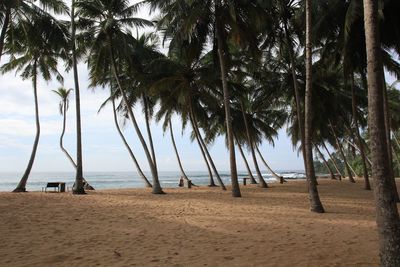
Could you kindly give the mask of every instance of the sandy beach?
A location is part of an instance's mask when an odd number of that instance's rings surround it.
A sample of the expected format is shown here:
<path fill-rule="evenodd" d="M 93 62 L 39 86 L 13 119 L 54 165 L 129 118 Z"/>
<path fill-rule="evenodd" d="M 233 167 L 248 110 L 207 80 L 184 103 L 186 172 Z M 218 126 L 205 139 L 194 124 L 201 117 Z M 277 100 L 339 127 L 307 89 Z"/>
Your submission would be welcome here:
<path fill-rule="evenodd" d="M 316 214 L 309 212 L 305 181 L 292 181 L 283 185 L 270 183 L 270 189 L 262 189 L 252 186 L 242 187 L 243 198 L 235 199 L 228 193 L 215 188 L 167 189 L 167 195 L 153 195 L 144 189 L 95 191 L 85 196 L 74 196 L 69 193 L 44 193 L 36 192 L 16 194 L 10 193 L 0 193 L 0 266 L 377 266 L 379 262 L 378 253 L 378 244 L 372 192 L 363 190 L 361 179 L 355 185 L 345 181 L 320 180 L 319 189 L 327 214 Z"/>

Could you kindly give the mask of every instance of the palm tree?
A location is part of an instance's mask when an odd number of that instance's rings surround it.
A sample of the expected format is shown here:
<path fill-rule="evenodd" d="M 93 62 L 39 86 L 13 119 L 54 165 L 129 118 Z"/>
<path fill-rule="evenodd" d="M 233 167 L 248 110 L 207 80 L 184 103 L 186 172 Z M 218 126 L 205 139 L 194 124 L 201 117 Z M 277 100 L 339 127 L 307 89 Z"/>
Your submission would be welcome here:
<path fill-rule="evenodd" d="M 97 71 L 98 64 L 102 59 L 98 57 L 107 57 L 118 89 L 125 107 L 138 136 L 143 148 L 152 174 L 153 182 L 153 188 L 152 192 L 155 194 L 164 194 L 159 181 L 157 169 L 137 122 L 129 101 L 126 88 L 124 88 L 118 66 L 123 63 L 129 64 L 129 53 L 130 47 L 133 37 L 128 34 L 128 28 L 133 27 L 152 26 L 152 23 L 143 19 L 132 17 L 138 9 L 138 5 L 128 5 L 128 1 L 119 0 L 111 2 L 104 0 L 94 0 L 86 1 L 80 0 L 76 2 L 77 13 L 85 27 L 85 35 L 87 40 L 91 40 L 91 52 L 92 57 L 89 56 L 89 64 L 92 73 Z"/>
<path fill-rule="evenodd" d="M 370 141 L 372 160 L 372 174 L 374 182 L 374 194 L 376 210 L 379 239 L 381 263 L 382 266 L 400 266 L 400 220 L 393 188 L 390 175 L 391 173 L 385 131 L 385 120 L 383 100 L 383 87 L 382 74 L 383 70 L 381 58 L 380 43 L 380 37 L 378 15 L 378 1 L 370 0 L 364 0 L 364 21 L 366 41 L 368 80 L 368 98 L 369 102 L 368 106 L 369 116 L 368 120 Z"/>
<path fill-rule="evenodd" d="M 320 200 L 316 183 L 315 170 L 314 172 L 312 149 L 312 81 L 312 42 L 311 44 L 312 37 L 311 26 L 312 28 L 311 13 L 311 8 L 312 0 L 305 0 L 306 28 L 306 60 L 305 64 L 306 68 L 306 84 L 305 111 L 305 125 L 304 146 L 306 158 L 307 167 L 306 168 L 308 187 L 310 198 L 311 211 L 319 213 L 324 213 L 324 209 Z"/>
<path fill-rule="evenodd" d="M 38 78 L 42 77 L 46 81 L 50 80 L 54 74 L 58 81 L 63 82 L 63 78 L 57 69 L 58 59 L 62 50 L 67 46 L 67 28 L 66 23 L 58 22 L 49 15 L 45 15 L 33 21 L 21 20 L 19 27 L 14 28 L 13 40 L 5 45 L 6 52 L 10 54 L 10 61 L 2 66 L 1 71 L 3 73 L 14 70 L 21 73 L 22 79 L 32 79 L 35 107 L 36 133 L 32 151 L 27 167 L 19 183 L 14 192 L 25 192 L 27 183 L 35 158 L 39 142 L 40 134 L 39 105 L 37 92 Z"/>
<path fill-rule="evenodd" d="M 74 79 L 75 92 L 76 112 L 77 149 L 77 156 L 76 173 L 75 182 L 72 190 L 73 194 L 85 194 L 84 185 L 83 170 L 82 147 L 81 110 L 80 107 L 80 92 L 78 71 L 77 64 L 76 38 L 75 12 L 75 0 L 72 0 L 71 5 L 71 44 L 72 60 L 72 64 Z"/>
<path fill-rule="evenodd" d="M 75 170 L 77 169 L 77 165 L 70 154 L 69 153 L 65 148 L 63 145 L 63 138 L 65 134 L 66 126 L 67 112 L 69 108 L 69 99 L 70 93 L 74 90 L 72 89 L 67 89 L 63 87 L 61 87 L 56 90 L 52 91 L 60 97 L 59 110 L 60 113 L 63 117 L 63 123 L 62 132 L 60 137 L 59 144 L 61 149 L 64 153 L 73 166 Z M 82 177 L 84 186 L 85 189 L 94 190 L 94 188 L 83 178 Z"/>
<path fill-rule="evenodd" d="M 63 124 L 62 131 L 59 142 L 60 147 L 63 152 L 71 163 L 73 164 L 74 168 L 76 168 L 76 164 L 75 162 L 67 150 L 64 148 L 63 143 L 63 139 L 65 132 L 66 128 L 67 112 L 69 108 L 69 99 L 70 93 L 74 90 L 71 88 L 72 89 L 67 89 L 63 87 L 61 87 L 56 90 L 53 90 L 54 93 L 58 95 L 60 99 L 59 108 L 60 115 L 64 116 L 63 117 Z"/>

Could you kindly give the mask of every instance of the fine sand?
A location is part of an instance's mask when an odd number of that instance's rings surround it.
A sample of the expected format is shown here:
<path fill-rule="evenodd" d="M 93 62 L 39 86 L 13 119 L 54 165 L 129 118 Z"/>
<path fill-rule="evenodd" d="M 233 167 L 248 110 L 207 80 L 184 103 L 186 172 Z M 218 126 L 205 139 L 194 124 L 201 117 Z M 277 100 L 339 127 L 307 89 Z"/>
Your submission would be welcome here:
<path fill-rule="evenodd" d="M 94 191 L 85 196 L 74 196 L 69 193 L 0 193 L 0 266 L 377 266 L 379 262 L 377 233 L 372 192 L 363 190 L 361 179 L 355 185 L 345 181 L 320 180 L 319 191 L 327 213 L 318 215 L 309 211 L 308 198 L 305 181 L 291 181 L 283 185 L 270 183 L 270 189 L 261 189 L 254 186 L 242 187 L 243 198 L 232 198 L 229 191 L 223 193 L 219 188 L 166 189 L 167 195 L 153 195 L 146 189 Z"/>

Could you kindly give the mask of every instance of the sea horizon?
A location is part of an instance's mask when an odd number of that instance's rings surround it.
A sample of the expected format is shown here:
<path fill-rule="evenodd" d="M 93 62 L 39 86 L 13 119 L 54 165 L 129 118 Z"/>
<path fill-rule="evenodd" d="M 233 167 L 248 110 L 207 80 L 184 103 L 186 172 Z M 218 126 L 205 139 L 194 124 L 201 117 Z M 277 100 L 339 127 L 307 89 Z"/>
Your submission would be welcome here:
<path fill-rule="evenodd" d="M 137 173 L 133 171 L 85 171 L 84 178 L 96 189 L 113 189 L 136 188 L 144 188 L 145 186 L 143 182 Z M 39 191 L 46 186 L 47 182 L 65 182 L 67 187 L 72 187 L 75 177 L 75 172 L 67 171 L 53 172 L 55 171 L 35 171 L 30 174 L 27 185 L 27 191 Z M 5 171 L 0 173 L 0 192 L 6 192 L 14 189 L 22 176 L 22 172 L 9 172 Z M 182 174 L 178 171 L 159 171 L 159 178 L 162 187 L 169 188 L 178 187 L 179 179 Z M 209 180 L 208 171 L 187 171 L 186 173 L 195 185 L 207 185 Z M 287 179 L 305 179 L 304 170 L 277 170 L 276 173 L 283 176 Z M 272 183 L 277 181 L 269 171 L 261 170 L 262 174 L 267 183 Z M 221 178 L 226 185 L 230 185 L 230 171 L 220 171 L 219 173 Z M 242 183 L 241 179 L 248 176 L 248 171 L 238 171 L 239 182 Z M 147 177 L 151 182 L 151 172 L 144 171 Z M 257 180 L 256 173 L 253 173 L 254 176 Z M 217 183 L 216 177 L 214 176 L 215 183 Z"/>

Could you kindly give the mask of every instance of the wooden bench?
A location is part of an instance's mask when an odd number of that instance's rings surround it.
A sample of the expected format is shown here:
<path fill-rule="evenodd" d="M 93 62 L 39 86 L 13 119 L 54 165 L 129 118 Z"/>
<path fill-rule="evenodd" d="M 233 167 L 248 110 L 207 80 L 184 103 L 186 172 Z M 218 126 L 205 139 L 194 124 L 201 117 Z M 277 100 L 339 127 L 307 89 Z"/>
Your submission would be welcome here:
<path fill-rule="evenodd" d="M 55 190 L 52 192 L 65 192 L 65 183 L 61 182 L 48 182 L 46 186 L 47 187 L 42 187 L 42 192 L 47 192 L 48 187 L 49 188 L 53 188 Z"/>

